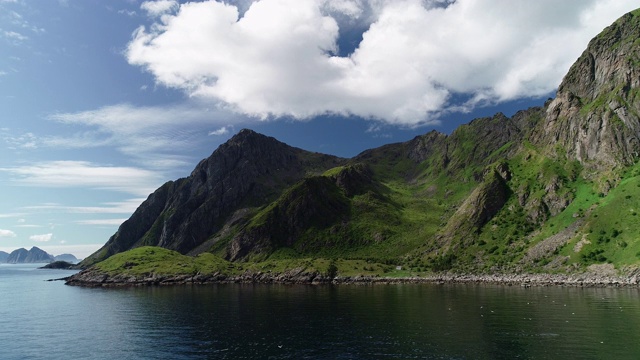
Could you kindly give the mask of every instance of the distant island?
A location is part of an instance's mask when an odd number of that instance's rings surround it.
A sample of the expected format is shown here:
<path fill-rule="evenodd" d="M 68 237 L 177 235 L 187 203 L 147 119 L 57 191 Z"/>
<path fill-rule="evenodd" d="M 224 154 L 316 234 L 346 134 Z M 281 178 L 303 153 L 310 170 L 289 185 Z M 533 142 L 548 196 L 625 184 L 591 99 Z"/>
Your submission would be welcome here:
<path fill-rule="evenodd" d="M 54 256 L 39 248 L 34 246 L 29 250 L 22 248 L 17 249 L 9 253 L 0 250 L 0 263 L 16 264 L 31 263 L 50 263 L 56 261 L 63 261 L 74 264 L 79 262 L 80 260 L 71 254 L 63 254 L 56 256 Z"/>

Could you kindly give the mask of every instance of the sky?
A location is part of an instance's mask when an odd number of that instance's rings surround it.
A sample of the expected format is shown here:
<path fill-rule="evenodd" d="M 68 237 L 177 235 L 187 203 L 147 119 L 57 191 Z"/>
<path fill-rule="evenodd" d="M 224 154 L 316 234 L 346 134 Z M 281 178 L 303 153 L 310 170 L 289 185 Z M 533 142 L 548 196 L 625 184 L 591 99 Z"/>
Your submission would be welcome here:
<path fill-rule="evenodd" d="M 604 0 L 281 0 L 173 1 L 95 0 L 0 0 L 0 239 L 0 251 L 37 246 L 54 255 L 70 253 L 82 258 L 101 247 L 147 196 L 166 181 L 188 176 L 198 162 L 243 128 L 249 128 L 303 149 L 347 157 L 389 143 L 405 141 L 434 129 L 447 134 L 470 120 L 503 112 L 508 116 L 553 97 L 562 77 L 595 35 L 625 13 L 639 7 L 640 1 Z"/>

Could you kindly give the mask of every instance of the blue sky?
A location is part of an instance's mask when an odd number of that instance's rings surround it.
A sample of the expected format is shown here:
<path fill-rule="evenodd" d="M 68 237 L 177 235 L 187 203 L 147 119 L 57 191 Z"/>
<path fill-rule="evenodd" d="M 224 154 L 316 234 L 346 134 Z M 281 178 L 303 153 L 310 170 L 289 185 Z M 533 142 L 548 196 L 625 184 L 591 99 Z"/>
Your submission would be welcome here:
<path fill-rule="evenodd" d="M 301 148 L 350 158 L 368 148 L 406 140 L 434 129 L 446 133 L 476 117 L 489 116 L 499 111 L 510 115 L 517 110 L 540 104 L 553 95 L 565 72 L 585 48 L 589 40 L 617 18 L 640 5 L 640 1 L 594 0 L 557 1 L 467 0 L 245 0 L 180 2 L 176 1 L 92 0 L 0 0 L 0 195 L 0 251 L 38 246 L 56 255 L 67 251 L 83 258 L 101 246 L 152 191 L 166 181 L 187 176 L 197 163 L 242 128 L 250 128 Z"/>

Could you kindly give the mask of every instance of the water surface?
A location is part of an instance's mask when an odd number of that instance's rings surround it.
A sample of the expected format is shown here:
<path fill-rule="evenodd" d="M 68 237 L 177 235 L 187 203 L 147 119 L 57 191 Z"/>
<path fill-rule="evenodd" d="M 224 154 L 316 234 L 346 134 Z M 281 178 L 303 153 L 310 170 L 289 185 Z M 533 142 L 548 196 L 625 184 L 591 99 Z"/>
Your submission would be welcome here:
<path fill-rule="evenodd" d="M 44 280 L 71 275 L 65 270 L 38 270 L 32 265 L 0 265 L 0 355 L 4 359 L 367 359 L 640 359 L 640 291 L 635 288 L 605 288 L 591 289 L 552 287 L 529 288 L 480 285 L 341 285 L 337 286 L 225 285 L 92 289 L 65 286 L 61 281 L 49 282 Z"/>

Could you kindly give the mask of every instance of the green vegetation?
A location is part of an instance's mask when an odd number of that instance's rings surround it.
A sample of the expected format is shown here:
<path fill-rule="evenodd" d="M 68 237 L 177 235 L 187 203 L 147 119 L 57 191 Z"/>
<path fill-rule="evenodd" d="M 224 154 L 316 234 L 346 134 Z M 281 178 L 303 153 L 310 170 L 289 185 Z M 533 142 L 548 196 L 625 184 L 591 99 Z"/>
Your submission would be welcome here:
<path fill-rule="evenodd" d="M 233 144 L 247 148 L 224 155 L 236 160 L 213 164 L 225 171 L 194 171 L 192 177 L 180 180 L 180 188 L 166 187 L 166 197 L 185 201 L 170 205 L 159 200 L 154 209 L 165 209 L 160 215 L 138 216 L 149 221 L 140 230 L 133 224 L 119 234 L 124 245 L 109 250 L 157 244 L 159 238 L 172 230 L 172 247 L 184 252 L 207 252 L 195 258 L 173 252 L 146 247 L 115 255 L 96 266 L 109 273 L 151 274 L 174 274 L 266 272 L 279 273 L 293 269 L 321 274 L 328 277 L 364 275 L 375 276 L 417 276 L 425 273 L 449 271 L 473 273 L 506 271 L 561 272 L 600 268 L 595 264 L 607 264 L 617 269 L 640 266 L 640 155 L 637 130 L 640 123 L 640 89 L 624 76 L 638 60 L 638 10 L 599 34 L 565 77 L 557 99 L 544 107 L 525 110 L 508 119 L 502 114 L 475 120 L 446 135 L 433 131 L 404 143 L 392 144 L 369 150 L 352 159 L 340 159 L 291 148 L 273 139 L 246 131 Z M 199 230 L 197 240 L 174 215 L 180 213 L 191 228 Z M 605 85 L 590 72 L 596 72 L 611 81 Z M 105 258 L 109 252 L 104 248 L 94 258 Z M 228 186 L 243 178 L 242 186 Z M 214 181 L 207 177 L 214 173 L 219 177 Z M 250 157 L 235 159 L 246 152 Z"/>
<path fill-rule="evenodd" d="M 158 247 L 143 246 L 135 249 L 114 255 L 107 259 L 95 265 L 100 270 L 108 274 L 121 273 L 136 275 L 152 274 L 175 275 L 205 273 L 213 273 L 219 271 L 228 271 L 230 263 L 214 255 L 206 253 L 195 257 L 186 256 L 174 251 Z"/>
<path fill-rule="evenodd" d="M 115 255 L 95 265 L 99 271 L 112 275 L 137 276 L 168 275 L 200 275 L 223 274 L 228 276 L 239 275 L 246 272 L 261 273 L 272 273 L 277 274 L 296 269 L 304 272 L 320 274 L 332 278 L 339 276 L 354 276 L 358 275 L 398 277 L 411 276 L 418 276 L 425 273 L 403 269 L 398 269 L 394 266 L 365 260 L 330 259 L 322 258 L 300 258 L 292 257 L 279 251 L 265 261 L 237 263 L 227 261 L 210 253 L 206 253 L 195 257 L 186 256 L 173 251 L 158 247 L 144 246 Z"/>

